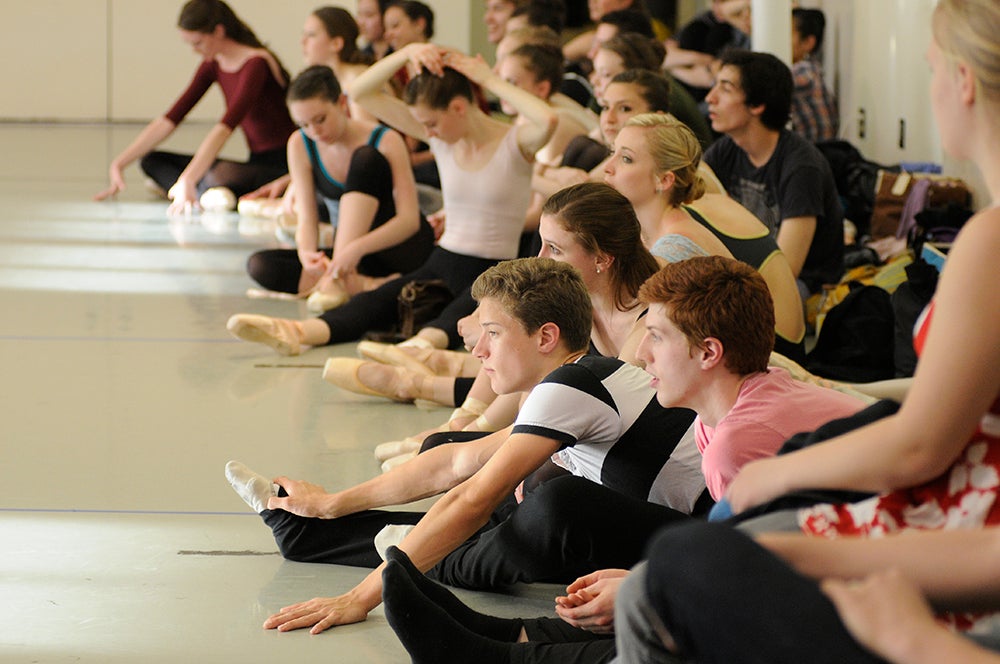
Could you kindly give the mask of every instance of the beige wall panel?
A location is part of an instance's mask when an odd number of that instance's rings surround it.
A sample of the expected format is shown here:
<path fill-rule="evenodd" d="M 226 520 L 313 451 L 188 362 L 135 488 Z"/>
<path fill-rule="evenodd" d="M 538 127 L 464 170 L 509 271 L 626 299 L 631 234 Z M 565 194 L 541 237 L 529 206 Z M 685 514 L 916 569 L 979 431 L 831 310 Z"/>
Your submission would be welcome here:
<path fill-rule="evenodd" d="M 45 120 L 104 119 L 107 95 L 106 71 L 107 67 L 105 44 L 107 36 L 106 0 L 32 0 L 32 2 L 4 2 L 4 17 L 0 24 L 0 42 L 3 46 L 3 56 L 0 60 L 0 76 L 4 82 L 5 93 L 0 96 L 0 119 Z"/>
<path fill-rule="evenodd" d="M 0 98 L 0 120 L 146 121 L 165 112 L 188 83 L 198 64 L 197 56 L 180 39 L 175 25 L 182 3 L 163 0 L 33 0 L 29 3 L 7 3 L 0 33 L 6 52 L 0 70 L 11 93 Z M 292 74 L 303 67 L 299 43 L 303 20 L 312 9 L 325 3 L 321 0 L 231 0 L 231 6 L 280 57 Z M 429 0 L 436 17 L 436 41 L 451 46 L 491 54 L 490 46 L 482 39 L 482 0 Z M 222 115 L 222 95 L 213 89 L 189 117 L 193 120 L 213 121 Z M 355 11 L 355 0 L 328 2 Z"/>
<path fill-rule="evenodd" d="M 112 15 L 112 101 L 111 118 L 115 120 L 146 120 L 164 112 L 185 87 L 198 64 L 197 58 L 180 39 L 175 25 L 182 2 L 172 3 L 161 0 L 110 0 Z M 230 5 L 275 52 L 293 75 L 303 67 L 299 41 L 303 22 L 310 11 L 324 4 L 341 6 L 353 12 L 356 8 L 354 1 L 325 3 L 321 0 L 231 0 Z M 461 48 L 470 43 L 470 17 L 474 0 L 456 2 L 438 1 L 427 3 L 435 10 L 436 41 Z M 191 119 L 214 120 L 222 114 L 221 94 L 214 90 L 191 114 Z"/>
<path fill-rule="evenodd" d="M 198 57 L 180 38 L 176 25 L 177 18 L 183 3 L 158 0 L 112 0 L 112 37 L 111 42 L 112 64 L 112 97 L 111 120 L 146 120 L 164 113 L 187 85 L 199 63 Z M 230 4 L 241 18 L 276 52 L 288 69 L 294 73 L 302 64 L 299 41 L 303 19 L 317 3 L 311 0 L 285 0 L 279 3 L 266 0 L 235 0 Z M 200 120 L 215 120 L 223 114 L 222 94 L 214 88 L 188 117 Z"/>

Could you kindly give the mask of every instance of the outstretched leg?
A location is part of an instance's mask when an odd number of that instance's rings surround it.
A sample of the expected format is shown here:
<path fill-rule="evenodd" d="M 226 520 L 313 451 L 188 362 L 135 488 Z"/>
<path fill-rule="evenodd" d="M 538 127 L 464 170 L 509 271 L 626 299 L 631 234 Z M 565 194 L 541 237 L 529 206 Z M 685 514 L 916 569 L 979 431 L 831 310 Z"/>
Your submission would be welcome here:
<path fill-rule="evenodd" d="M 226 467 L 227 479 L 240 496 L 264 521 L 271 529 L 281 553 L 285 558 L 294 561 L 346 565 L 374 568 L 382 563 L 375 547 L 374 538 L 386 526 L 391 524 L 414 525 L 424 514 L 419 512 L 367 510 L 335 519 L 325 519 L 304 517 L 279 509 L 267 509 L 268 498 L 273 495 L 285 495 L 283 489 L 272 484 L 270 480 L 237 462 L 230 462 Z"/>

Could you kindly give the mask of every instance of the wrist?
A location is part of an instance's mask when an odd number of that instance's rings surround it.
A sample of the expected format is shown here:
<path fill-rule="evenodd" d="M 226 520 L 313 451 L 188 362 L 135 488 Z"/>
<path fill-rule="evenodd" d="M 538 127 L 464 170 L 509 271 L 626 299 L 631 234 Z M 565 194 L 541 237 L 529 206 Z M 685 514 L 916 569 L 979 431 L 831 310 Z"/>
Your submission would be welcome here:
<path fill-rule="evenodd" d="M 382 589 L 382 581 L 381 576 L 384 564 L 378 567 L 369 574 L 363 581 L 346 593 L 350 596 L 352 602 L 362 607 L 368 612 L 372 610 L 381 603 Z"/>
<path fill-rule="evenodd" d="M 338 499 L 337 494 L 328 494 L 322 502 L 320 506 L 320 512 L 317 516 L 322 519 L 333 519 L 342 516 L 340 509 L 340 502 Z"/>
<path fill-rule="evenodd" d="M 901 629 L 889 636 L 881 651 L 893 662 L 905 662 L 909 664 L 920 664 L 924 662 L 936 662 L 949 661 L 950 643 L 956 636 L 935 624 L 925 629 Z"/>

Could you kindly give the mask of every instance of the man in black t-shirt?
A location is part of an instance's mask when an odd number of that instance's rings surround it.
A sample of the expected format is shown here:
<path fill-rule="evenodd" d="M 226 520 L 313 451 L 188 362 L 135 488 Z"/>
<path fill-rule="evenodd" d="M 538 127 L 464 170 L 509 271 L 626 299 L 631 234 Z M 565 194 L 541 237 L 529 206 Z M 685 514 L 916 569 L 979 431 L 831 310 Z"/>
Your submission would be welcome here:
<path fill-rule="evenodd" d="M 843 267 L 843 215 L 830 165 L 815 146 L 787 129 L 792 95 L 792 77 L 789 67 L 771 54 L 729 50 L 723 57 L 716 83 L 706 98 L 712 129 L 725 135 L 705 151 L 704 160 L 715 172 L 728 194 L 761 219 L 776 235 L 776 239 L 797 278 L 804 298 L 820 290 L 823 284 L 839 282 Z"/>

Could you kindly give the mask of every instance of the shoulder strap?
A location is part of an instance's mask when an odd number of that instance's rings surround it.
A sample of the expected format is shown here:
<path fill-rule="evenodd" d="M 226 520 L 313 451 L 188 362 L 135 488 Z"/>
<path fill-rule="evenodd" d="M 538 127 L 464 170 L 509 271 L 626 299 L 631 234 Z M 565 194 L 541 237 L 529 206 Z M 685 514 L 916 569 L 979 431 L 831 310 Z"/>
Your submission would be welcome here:
<path fill-rule="evenodd" d="M 385 125 L 379 124 L 374 128 L 369 136 L 368 144 L 377 149 L 383 136 L 388 129 Z"/>
<path fill-rule="evenodd" d="M 308 137 L 304 129 L 300 129 L 299 131 L 307 150 L 312 163 L 321 163 L 317 147 L 314 141 Z"/>

